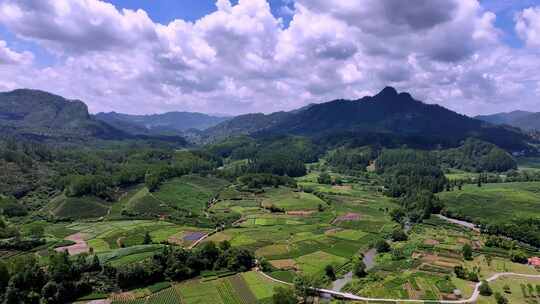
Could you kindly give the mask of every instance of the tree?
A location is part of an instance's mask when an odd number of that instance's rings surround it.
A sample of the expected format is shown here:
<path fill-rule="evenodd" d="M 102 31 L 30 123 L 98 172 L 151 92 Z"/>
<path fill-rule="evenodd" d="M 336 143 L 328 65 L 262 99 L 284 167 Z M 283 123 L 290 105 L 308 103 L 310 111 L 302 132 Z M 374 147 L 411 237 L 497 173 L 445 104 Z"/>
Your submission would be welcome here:
<path fill-rule="evenodd" d="M 148 231 L 146 231 L 144 236 L 143 243 L 145 245 L 151 244 L 153 242 L 151 237 Z"/>
<path fill-rule="evenodd" d="M 161 182 L 160 176 L 156 173 L 147 173 L 145 177 L 145 185 L 151 193 L 157 190 Z"/>
<path fill-rule="evenodd" d="M 299 275 L 295 277 L 294 282 L 294 288 L 296 296 L 302 299 L 305 304 L 309 297 L 313 296 L 314 292 L 313 288 L 317 288 L 320 286 L 320 282 L 316 278 L 303 275 Z"/>
<path fill-rule="evenodd" d="M 462 249 L 462 254 L 465 260 L 472 260 L 472 255 L 473 253 L 472 248 L 469 244 L 465 244 Z"/>
<path fill-rule="evenodd" d="M 332 182 L 331 176 L 328 173 L 324 172 L 320 174 L 318 178 L 318 183 L 321 184 L 331 184 Z"/>
<path fill-rule="evenodd" d="M 380 253 L 385 253 L 390 251 L 391 249 L 391 248 L 387 241 L 383 240 L 378 240 L 375 245 L 375 249 Z"/>
<path fill-rule="evenodd" d="M 405 241 L 409 238 L 408 237 L 404 230 L 402 228 L 398 228 L 392 231 L 392 240 L 396 242 Z"/>
<path fill-rule="evenodd" d="M 279 286 L 278 286 L 274 288 L 274 293 L 272 297 L 272 303 L 275 304 L 294 304 L 298 303 L 298 301 L 294 293 L 294 290 L 290 288 Z"/>
<path fill-rule="evenodd" d="M 42 238 L 44 234 L 44 229 L 43 225 L 39 224 L 34 224 L 30 226 L 29 233 L 31 237 L 36 238 Z"/>
<path fill-rule="evenodd" d="M 231 243 L 227 240 L 225 240 L 219 243 L 219 249 L 222 251 L 226 251 L 230 249 L 231 247 Z"/>
<path fill-rule="evenodd" d="M 517 263 L 526 264 L 528 261 L 528 257 L 524 252 L 520 251 L 513 251 L 511 255 L 511 259 L 512 261 Z"/>
<path fill-rule="evenodd" d="M 336 279 L 336 276 L 334 268 L 332 265 L 327 265 L 325 268 L 325 273 L 328 278 L 333 281 Z"/>
<path fill-rule="evenodd" d="M 496 294 L 495 292 L 495 297 L 497 304 L 507 304 L 509 303 L 508 299 L 501 294 L 502 293 L 497 292 Z"/>
<path fill-rule="evenodd" d="M 363 261 L 363 257 L 361 256 L 355 256 L 352 261 L 352 271 L 354 275 L 361 278 L 366 276 L 367 274 L 366 268 L 367 268 L 364 262 Z"/>
<path fill-rule="evenodd" d="M 91 268 L 91 271 L 101 271 L 102 267 L 101 268 L 101 263 L 98 256 L 96 255 L 94 255 L 92 261 L 90 268 Z"/>
<path fill-rule="evenodd" d="M 493 292 L 491 288 L 486 280 L 483 280 L 479 288 L 480 295 L 485 296 L 490 296 L 494 293 Z"/>
<path fill-rule="evenodd" d="M 1 261 L 0 262 L 0 294 L 4 292 L 9 282 L 10 278 L 10 274 L 8 269 L 5 263 Z"/>

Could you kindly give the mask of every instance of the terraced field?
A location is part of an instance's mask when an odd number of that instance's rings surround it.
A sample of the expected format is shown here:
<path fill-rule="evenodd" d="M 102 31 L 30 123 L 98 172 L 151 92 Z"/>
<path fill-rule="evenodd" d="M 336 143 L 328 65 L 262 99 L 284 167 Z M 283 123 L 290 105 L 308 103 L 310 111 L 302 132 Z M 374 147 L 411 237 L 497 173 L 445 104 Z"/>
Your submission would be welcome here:
<path fill-rule="evenodd" d="M 141 294 L 139 298 L 129 298 L 129 296 L 123 296 L 124 300 L 119 300 L 117 295 L 112 304 L 171 304 L 175 303 L 188 304 L 247 304 L 270 303 L 273 289 L 276 284 L 256 272 L 246 272 L 248 273 L 239 274 L 207 281 L 197 279 L 184 282 L 149 295 Z"/>

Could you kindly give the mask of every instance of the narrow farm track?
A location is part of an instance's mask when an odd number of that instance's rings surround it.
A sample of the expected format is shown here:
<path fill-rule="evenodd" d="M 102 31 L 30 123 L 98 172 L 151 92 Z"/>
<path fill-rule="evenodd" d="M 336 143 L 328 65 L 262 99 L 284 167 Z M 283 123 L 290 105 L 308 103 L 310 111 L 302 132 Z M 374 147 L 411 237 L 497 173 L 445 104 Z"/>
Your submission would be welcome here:
<path fill-rule="evenodd" d="M 459 304 L 476 303 L 480 295 L 479 289 L 482 283 L 481 282 L 476 284 L 473 294 L 470 298 L 461 300 L 424 300 L 402 299 L 391 299 L 375 298 L 363 297 L 348 293 L 338 292 L 331 290 L 315 288 L 313 289 L 322 294 L 327 294 L 340 299 L 352 300 L 357 301 L 393 303 L 433 303 L 433 302 L 449 304 Z M 507 277 L 512 276 L 525 278 L 540 279 L 540 275 L 533 275 L 514 273 L 498 273 L 491 276 L 485 281 L 491 282 L 503 277 Z M 259 272 L 265 277 L 275 282 L 291 286 L 294 284 L 276 279 L 262 272 Z"/>

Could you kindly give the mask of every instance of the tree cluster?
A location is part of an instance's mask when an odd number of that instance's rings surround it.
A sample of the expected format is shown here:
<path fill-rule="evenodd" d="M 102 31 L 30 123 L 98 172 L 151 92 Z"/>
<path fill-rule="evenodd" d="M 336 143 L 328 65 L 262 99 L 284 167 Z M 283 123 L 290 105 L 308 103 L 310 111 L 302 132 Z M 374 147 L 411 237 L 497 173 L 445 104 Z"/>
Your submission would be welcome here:
<path fill-rule="evenodd" d="M 101 265 L 99 259 L 95 256 L 91 258 L 81 254 L 76 260 L 70 258 L 66 251 L 61 253 L 51 253 L 47 267 L 43 268 L 33 256 L 26 256 L 18 259 L 13 262 L 9 270 L 4 265 L 0 265 L 0 286 L 3 290 L 3 303 L 8 304 L 33 303 L 57 304 L 70 302 L 92 291 L 92 287 L 87 278 L 82 274 L 101 271 Z"/>
<path fill-rule="evenodd" d="M 150 259 L 124 267 L 117 268 L 112 273 L 118 285 L 124 289 L 136 287 L 140 284 L 146 285 L 164 280 L 165 279 L 179 281 L 195 277 L 205 270 L 217 270 L 226 269 L 235 272 L 241 272 L 249 270 L 254 266 L 255 260 L 254 255 L 250 252 L 246 250 L 231 247 L 227 240 L 217 245 L 212 242 L 205 243 L 193 250 L 187 250 L 180 248 L 167 246 L 160 252 L 156 254 Z"/>

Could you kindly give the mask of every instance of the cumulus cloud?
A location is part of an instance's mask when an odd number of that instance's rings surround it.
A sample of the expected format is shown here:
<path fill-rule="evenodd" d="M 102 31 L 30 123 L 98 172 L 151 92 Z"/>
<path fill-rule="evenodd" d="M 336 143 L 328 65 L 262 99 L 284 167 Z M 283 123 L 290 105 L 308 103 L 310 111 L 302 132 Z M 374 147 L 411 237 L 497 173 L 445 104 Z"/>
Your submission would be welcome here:
<path fill-rule="evenodd" d="M 5 0 L 0 5 L 0 19 L 3 24 L 21 37 L 39 41 L 59 52 L 74 52 L 97 51 L 121 47 L 125 48 L 136 47 L 140 42 L 144 42 L 155 37 L 155 26 L 144 10 L 117 10 L 112 4 L 94 0 L 87 1 L 77 0 L 48 0 L 44 1 L 38 0 Z"/>
<path fill-rule="evenodd" d="M 523 10 L 515 16 L 516 24 L 515 29 L 518 34 L 525 42 L 529 47 L 540 47 L 540 7 L 531 7 Z"/>
<path fill-rule="evenodd" d="M 510 107 L 504 100 L 515 100 L 518 95 L 523 106 L 537 99 L 539 65 L 530 51 L 509 49 L 499 40 L 500 32 L 495 26 L 496 14 L 486 10 L 475 0 L 421 0 L 410 2 L 387 0 L 286 0 L 284 4 L 292 18 L 288 25 L 272 14 L 267 0 L 240 0 L 234 5 L 228 0 L 216 0 L 216 11 L 192 22 L 179 19 L 166 24 L 155 23 L 143 10 L 119 9 L 106 2 L 97 0 L 5 0 L 0 2 L 0 22 L 17 37 L 34 41 L 57 56 L 60 63 L 43 68 L 27 65 L 17 70 L 13 65 L 0 70 L 0 89 L 27 87 L 49 90 L 66 96 L 85 100 L 92 111 L 119 111 L 135 113 L 152 113 L 179 109 L 184 110 L 227 113 L 264 112 L 297 108 L 307 103 L 326 101 L 336 98 L 355 98 L 375 93 L 386 85 L 393 85 L 429 102 L 436 102 L 462 112 L 475 113 L 499 107 Z M 534 11 L 522 11 L 516 19 L 516 29 L 533 42 L 538 22 Z M 30 62 L 31 54 L 13 52 L 0 42 L 0 61 L 11 58 L 10 62 Z"/>
<path fill-rule="evenodd" d="M 4 40 L 0 40 L 0 65 L 13 65 L 30 64 L 33 59 L 33 54 L 27 51 L 19 53 L 8 48 L 7 44 Z"/>

